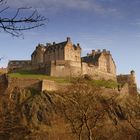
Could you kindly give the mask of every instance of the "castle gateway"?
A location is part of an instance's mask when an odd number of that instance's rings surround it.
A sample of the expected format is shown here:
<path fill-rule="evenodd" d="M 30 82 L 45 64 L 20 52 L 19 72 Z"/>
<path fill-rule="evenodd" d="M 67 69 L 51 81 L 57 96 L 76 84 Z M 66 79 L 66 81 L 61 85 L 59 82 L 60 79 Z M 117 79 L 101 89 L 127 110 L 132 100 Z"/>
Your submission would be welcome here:
<path fill-rule="evenodd" d="M 110 55 L 110 51 L 102 50 L 103 51 L 97 50 L 98 51 L 92 50 L 91 54 L 90 52 L 87 56 L 81 57 L 81 52 L 82 50 L 79 43 L 76 45 L 72 43 L 71 39 L 68 37 L 66 41 L 59 43 L 54 43 L 56 42 L 50 43 L 45 44 L 47 45 L 39 44 L 31 55 L 31 60 L 17 60 L 9 61 L 8 66 L 8 71 L 11 72 L 24 71 L 28 71 L 38 73 L 42 73 L 46 74 L 50 76 L 61 77 L 76 77 L 84 75 L 89 75 L 94 79 L 99 79 L 112 80 L 116 81 L 116 66 L 111 54 Z"/>

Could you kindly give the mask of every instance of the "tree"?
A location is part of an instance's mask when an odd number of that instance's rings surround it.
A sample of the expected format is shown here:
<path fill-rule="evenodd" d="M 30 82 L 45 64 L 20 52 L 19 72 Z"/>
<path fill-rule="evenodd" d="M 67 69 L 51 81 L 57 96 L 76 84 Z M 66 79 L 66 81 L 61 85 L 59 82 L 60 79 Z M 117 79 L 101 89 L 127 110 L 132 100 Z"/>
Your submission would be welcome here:
<path fill-rule="evenodd" d="M 60 107 L 60 110 L 63 112 L 60 114 L 63 114 L 66 120 L 70 125 L 70 127 L 73 135 L 74 134 L 76 137 L 76 139 L 81 140 L 91 140 L 96 139 L 93 137 L 96 137 L 94 133 L 94 130 L 98 125 L 102 120 L 103 122 L 105 112 L 101 105 L 98 101 L 98 92 L 100 91 L 99 88 L 97 88 L 93 86 L 89 86 L 85 84 L 76 84 L 74 85 L 73 85 L 68 88 L 67 89 L 66 94 L 64 91 L 64 96 L 62 92 L 63 100 L 63 102 L 59 103 Z"/>
<path fill-rule="evenodd" d="M 44 25 L 44 21 L 47 19 L 45 17 L 39 14 L 37 10 L 33 10 L 31 7 L 27 8 L 28 7 L 23 7 L 19 8 L 15 11 L 13 16 L 8 16 L 7 17 L 5 16 L 7 12 L 7 15 L 9 14 L 8 11 L 10 7 L 8 6 L 6 6 L 6 1 L 4 0 L 0 0 L 0 29 L 6 32 L 11 34 L 12 35 L 17 37 L 21 35 L 22 35 L 22 31 L 27 30 L 33 29 Z M 24 16 L 24 12 L 26 12 L 26 13 Z"/>

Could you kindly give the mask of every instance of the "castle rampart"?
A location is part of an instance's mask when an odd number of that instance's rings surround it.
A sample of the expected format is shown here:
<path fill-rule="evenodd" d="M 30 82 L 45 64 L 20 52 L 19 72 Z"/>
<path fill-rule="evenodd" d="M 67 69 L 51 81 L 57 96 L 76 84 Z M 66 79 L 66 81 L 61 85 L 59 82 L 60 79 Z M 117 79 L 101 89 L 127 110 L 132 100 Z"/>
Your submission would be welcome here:
<path fill-rule="evenodd" d="M 131 71 L 131 74 L 127 75 L 121 75 L 117 76 L 116 73 L 116 66 L 112 56 L 110 52 L 105 49 L 101 50 L 92 50 L 91 53 L 87 54 L 87 56 L 81 57 L 81 52 L 82 50 L 79 43 L 77 43 L 77 45 L 73 44 L 70 38 L 68 37 L 65 42 L 55 43 L 56 42 L 50 43 L 45 44 L 47 45 L 39 44 L 37 46 L 31 56 L 31 60 L 18 60 L 10 61 L 8 65 L 8 70 L 9 72 L 22 71 L 29 71 L 33 73 L 41 73 L 46 74 L 50 76 L 61 77 L 77 77 L 85 75 L 89 75 L 91 78 L 96 79 L 100 79 L 118 81 L 122 86 L 128 83 L 128 88 L 130 93 L 136 92 L 137 87 L 136 89 L 135 75 L 134 71 Z M 124 91 L 126 91 L 126 87 Z"/>
<path fill-rule="evenodd" d="M 131 95 L 135 95 L 133 94 L 137 93 L 137 85 L 135 79 L 135 73 L 133 70 L 129 73 L 131 74 L 123 75 L 118 75 L 117 78 L 118 83 L 120 83 L 122 87 L 123 87 L 127 82 L 128 86 L 129 91 L 128 91 Z"/>
<path fill-rule="evenodd" d="M 86 74 L 90 75 L 92 78 L 103 79 L 109 80 L 109 79 L 117 81 L 116 80 L 116 68 L 115 63 L 110 52 L 104 49 L 103 51 L 99 50 L 95 51 L 96 50 L 92 50 L 92 52 L 86 56 L 81 58 L 81 52 L 82 50 L 79 43 L 77 43 L 77 45 L 73 44 L 70 38 L 68 37 L 66 41 L 58 43 L 53 42 L 52 44 L 50 43 L 45 44 L 47 45 L 39 44 L 34 51 L 31 56 L 31 60 L 24 61 L 10 61 L 8 65 L 9 72 L 10 71 L 15 71 L 22 70 L 35 72 L 42 73 L 52 76 L 63 77 L 77 77 Z"/>

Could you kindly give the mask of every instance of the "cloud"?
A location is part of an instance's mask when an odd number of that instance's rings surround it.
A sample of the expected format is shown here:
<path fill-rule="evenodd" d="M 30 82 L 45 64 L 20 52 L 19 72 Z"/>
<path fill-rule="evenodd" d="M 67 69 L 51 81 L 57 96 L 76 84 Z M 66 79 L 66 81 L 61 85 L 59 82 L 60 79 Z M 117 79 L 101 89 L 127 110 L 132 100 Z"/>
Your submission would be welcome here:
<path fill-rule="evenodd" d="M 113 44 L 113 39 L 107 37 L 103 37 L 102 35 L 102 37 L 91 35 L 93 34 L 90 34 L 86 33 L 88 34 L 84 33 L 82 34 L 78 37 L 82 38 L 80 39 L 86 42 L 88 42 L 88 44 L 92 44 L 97 47 L 100 47 L 109 46 Z"/>
<path fill-rule="evenodd" d="M 38 8 L 45 8 L 43 9 L 50 7 L 56 7 L 54 8 L 59 7 L 59 8 L 62 7 L 71 8 L 75 8 L 88 9 L 90 6 L 90 1 L 88 0 L 87 1 L 83 0 L 68 0 L 70 1 L 62 0 L 14 0 L 10 1 L 10 0 L 8 2 L 10 6 L 14 7 L 29 6 L 35 7 Z"/>
<path fill-rule="evenodd" d="M 55 11 L 58 10 L 63 10 L 63 8 L 77 9 L 80 10 L 91 10 L 97 13 L 103 14 L 106 13 L 112 13 L 117 12 L 117 9 L 110 7 L 106 7 L 102 5 L 100 4 L 102 3 L 97 3 L 97 0 L 67 0 L 69 1 L 65 0 L 9 0 L 8 2 L 9 6 L 17 8 L 17 7 L 30 6 L 34 8 L 43 9 L 41 10 L 46 10 L 50 9 Z"/>
<path fill-rule="evenodd" d="M 133 27 L 133 28 L 137 28 L 138 31 L 140 28 L 140 19 L 135 19 L 134 21 L 130 21 L 129 25 Z M 140 33 L 139 32 L 134 35 L 134 36 L 139 38 L 140 37 Z"/>

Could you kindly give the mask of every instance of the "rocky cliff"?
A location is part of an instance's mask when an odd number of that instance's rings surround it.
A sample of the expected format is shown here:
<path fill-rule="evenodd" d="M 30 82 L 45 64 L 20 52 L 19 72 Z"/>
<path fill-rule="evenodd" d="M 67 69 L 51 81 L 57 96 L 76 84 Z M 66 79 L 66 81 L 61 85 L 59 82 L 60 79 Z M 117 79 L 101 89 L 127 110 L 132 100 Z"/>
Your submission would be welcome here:
<path fill-rule="evenodd" d="M 39 92 L 34 89 L 21 89 L 17 87 L 13 87 L 13 89 L 7 89 L 3 94 L 1 90 L 0 107 L 0 140 L 58 140 L 95 140 L 136 140 L 140 139 L 140 100 L 139 96 L 132 97 L 121 95 L 115 90 L 107 88 L 100 88 L 94 85 L 88 84 L 91 82 L 86 82 L 86 80 L 78 80 L 66 89 L 62 91 L 48 92 L 47 91 Z"/>

